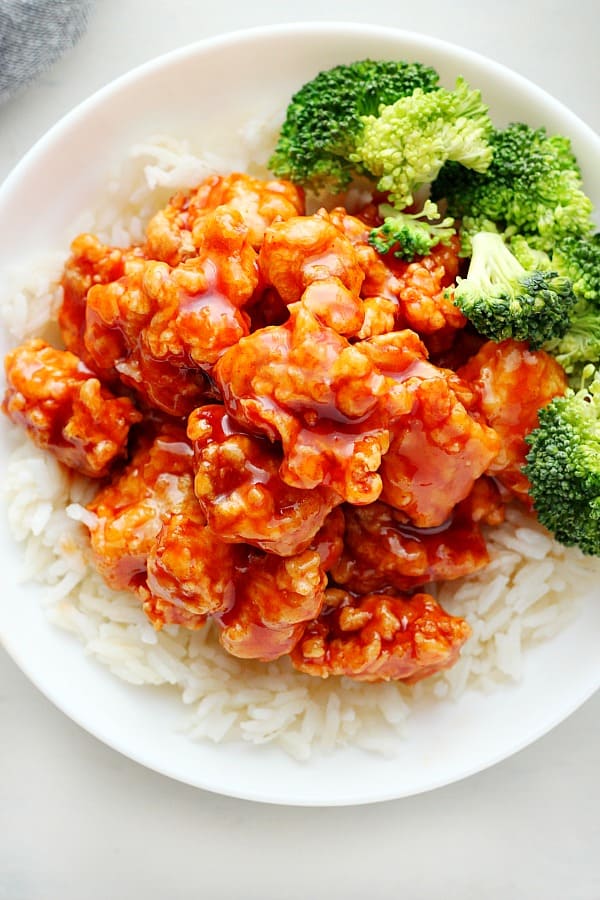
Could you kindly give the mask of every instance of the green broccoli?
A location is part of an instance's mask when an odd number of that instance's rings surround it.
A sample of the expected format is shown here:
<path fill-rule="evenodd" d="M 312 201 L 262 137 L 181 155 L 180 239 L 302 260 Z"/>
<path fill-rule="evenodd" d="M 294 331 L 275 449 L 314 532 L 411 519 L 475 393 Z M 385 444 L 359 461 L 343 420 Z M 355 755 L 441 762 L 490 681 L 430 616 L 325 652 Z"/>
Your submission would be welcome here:
<path fill-rule="evenodd" d="M 364 127 L 362 116 L 376 115 L 381 105 L 388 105 L 418 89 L 424 92 L 437 90 L 439 75 L 434 69 L 423 64 L 398 61 L 375 61 L 367 59 L 321 72 L 298 91 L 290 102 L 275 150 L 268 165 L 277 177 L 287 178 L 317 192 L 325 187 L 333 191 L 345 188 L 360 167 L 349 159 L 355 148 L 357 137 Z"/>
<path fill-rule="evenodd" d="M 459 279 L 454 295 L 454 302 L 482 335 L 498 342 L 510 337 L 520 340 L 528 340 L 532 348 L 540 347 L 545 341 L 562 336 L 568 327 L 570 310 L 576 301 L 570 280 L 552 271 L 527 270 L 515 257 L 498 233 L 481 232 L 472 237 L 472 257 L 466 278 Z"/>
<path fill-rule="evenodd" d="M 600 364 L 600 308 L 585 300 L 579 300 L 572 309 L 569 318 L 568 327 L 564 335 L 548 341 L 543 344 L 543 350 L 553 355 L 566 372 L 572 385 L 580 382 L 582 372 L 589 363 Z"/>
<path fill-rule="evenodd" d="M 561 275 L 568 277 L 573 282 L 573 291 L 578 299 L 595 301 L 600 310 L 600 233 L 590 235 L 569 235 L 561 239 L 559 243 L 553 246 L 550 254 L 538 249 L 521 235 L 515 235 L 510 240 L 510 249 L 525 268 L 532 267 L 544 270 L 554 269 Z"/>
<path fill-rule="evenodd" d="M 544 349 L 551 353 L 563 367 L 569 376 L 572 384 L 580 379 L 583 370 L 588 363 L 600 363 L 600 233 L 587 237 L 572 236 L 564 239 L 556 246 L 552 255 L 552 265 L 560 274 L 564 274 L 572 280 L 573 288 L 577 301 L 570 314 L 568 329 L 563 336 L 544 345 Z"/>
<path fill-rule="evenodd" d="M 577 545 L 585 554 L 600 555 L 600 374 L 589 367 L 584 376 L 592 378 L 591 382 L 575 391 L 569 390 L 564 397 L 557 397 L 539 411 L 539 426 L 528 435 L 526 440 L 530 447 L 524 471 L 531 484 L 530 493 L 540 522 L 553 533 L 559 541 L 568 546 Z"/>
<path fill-rule="evenodd" d="M 542 250 L 538 249 L 522 236 L 517 234 L 511 237 L 508 243 L 510 250 L 525 269 L 532 269 L 540 271 L 551 271 L 556 268 L 552 265 L 552 260 L 549 254 Z M 558 274 L 566 274 L 563 271 Z"/>
<path fill-rule="evenodd" d="M 386 254 L 394 248 L 394 256 L 409 262 L 417 256 L 425 256 L 439 243 L 447 243 L 455 233 L 453 220 L 448 217 L 439 222 L 440 214 L 437 206 L 430 201 L 426 201 L 421 211 L 413 214 L 398 212 L 394 207 L 383 203 L 379 208 L 379 214 L 385 218 L 383 224 L 371 230 L 368 239 L 370 244 L 381 254 Z"/>
<path fill-rule="evenodd" d="M 576 297 L 596 302 L 600 315 L 600 233 L 588 236 L 568 236 L 564 238 L 554 248 L 552 255 L 552 266 L 560 273 L 570 278 L 573 283 L 573 287 Z"/>
<path fill-rule="evenodd" d="M 583 190 L 580 171 L 568 138 L 561 136 L 548 136 L 544 128 L 534 129 L 524 123 L 513 123 L 504 130 L 495 130 L 491 137 L 493 161 L 484 173 L 469 170 L 455 162 L 447 162 L 432 188 L 432 199 L 446 198 L 449 214 L 462 219 L 461 232 L 464 254 L 468 255 L 470 237 L 486 227 L 483 223 L 490 220 L 508 237 L 515 233 L 525 236 L 536 249 L 549 251 L 567 235 L 587 235 L 591 230 L 592 203 Z"/>
<path fill-rule="evenodd" d="M 429 94 L 418 88 L 410 95 L 380 109 L 378 114 L 363 118 L 364 128 L 356 137 L 356 146 L 349 159 L 378 179 L 378 190 L 389 193 L 390 200 L 399 210 L 413 202 L 413 194 L 418 187 L 435 179 L 445 162 L 450 160 L 481 173 L 485 171 L 490 163 L 492 154 L 488 139 L 492 131 L 492 125 L 479 91 L 470 89 L 464 78 L 458 78 L 454 92 L 440 88 Z"/>

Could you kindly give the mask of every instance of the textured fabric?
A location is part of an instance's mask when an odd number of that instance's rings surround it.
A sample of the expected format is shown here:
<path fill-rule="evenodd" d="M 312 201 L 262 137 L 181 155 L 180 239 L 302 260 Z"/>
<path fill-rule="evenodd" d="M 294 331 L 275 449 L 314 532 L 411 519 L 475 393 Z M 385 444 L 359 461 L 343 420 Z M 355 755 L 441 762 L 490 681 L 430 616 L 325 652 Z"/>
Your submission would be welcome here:
<path fill-rule="evenodd" d="M 88 16 L 93 0 L 0 0 L 0 104 L 45 70 L 78 40 L 85 31 Z"/>

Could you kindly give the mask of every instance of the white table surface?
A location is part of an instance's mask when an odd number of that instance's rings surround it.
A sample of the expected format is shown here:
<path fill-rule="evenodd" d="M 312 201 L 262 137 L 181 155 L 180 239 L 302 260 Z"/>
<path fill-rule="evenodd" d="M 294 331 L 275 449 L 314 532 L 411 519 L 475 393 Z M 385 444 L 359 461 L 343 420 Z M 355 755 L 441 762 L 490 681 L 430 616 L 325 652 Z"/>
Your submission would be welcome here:
<path fill-rule="evenodd" d="M 600 897 L 600 777 L 600 695 L 595 697 L 553 732 L 509 760 L 466 781 L 426 795 L 367 807 L 314 810 L 263 806 L 216 796 L 179 784 L 144 769 L 100 744 L 57 711 L 25 678 L 0 649 L 0 900 L 73 900 L 215 898 L 298 900 L 302 898 L 387 898 L 463 900 L 511 900 L 517 898 L 596 900 Z M 94 90 L 140 62 L 190 41 L 236 28 L 287 21 L 337 19 L 388 24 L 441 37 L 491 56 L 539 83 L 600 132 L 597 0 L 462 0 L 458 3 L 336 0 L 287 5 L 271 0 L 212 2 L 205 0 L 98 0 L 86 36 L 72 52 L 30 88 L 0 109 L 0 180 L 49 126 Z"/>

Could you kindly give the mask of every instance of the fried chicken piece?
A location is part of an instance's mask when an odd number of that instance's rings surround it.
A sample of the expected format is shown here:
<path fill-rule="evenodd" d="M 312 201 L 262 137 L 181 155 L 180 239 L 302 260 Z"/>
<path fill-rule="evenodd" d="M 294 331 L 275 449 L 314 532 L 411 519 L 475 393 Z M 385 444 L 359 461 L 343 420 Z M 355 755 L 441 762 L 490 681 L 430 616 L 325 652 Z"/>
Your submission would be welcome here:
<path fill-rule="evenodd" d="M 285 455 L 278 474 L 290 486 L 311 490 L 322 484 L 350 502 L 361 504 L 372 502 L 381 492 L 381 480 L 377 470 L 388 447 L 389 434 L 387 424 L 390 386 L 394 386 L 392 379 L 384 377 L 358 344 L 352 345 L 343 337 L 320 322 L 303 303 L 292 305 L 289 320 L 283 325 L 262 329 L 241 340 L 238 345 L 225 353 L 215 367 L 215 377 L 229 415 L 251 432 L 264 434 L 272 441 L 281 441 Z"/>
<path fill-rule="evenodd" d="M 329 214 L 330 221 L 342 232 L 352 245 L 364 275 L 360 290 L 362 297 L 385 297 L 395 301 L 397 311 L 399 311 L 398 296 L 400 288 L 399 275 L 404 271 L 405 266 L 401 264 L 394 267 L 387 266 L 387 261 L 368 243 L 368 236 L 373 226 L 368 224 L 359 217 L 352 215 L 343 207 L 335 207 Z"/>
<path fill-rule="evenodd" d="M 71 245 L 71 254 L 65 264 L 62 277 L 63 299 L 58 316 L 59 326 L 66 348 L 77 355 L 91 368 L 104 378 L 114 380 L 116 372 L 93 360 L 85 345 L 84 339 L 87 293 L 94 284 L 107 284 L 135 271 L 143 264 L 144 256 L 142 248 L 136 246 L 124 249 L 105 245 L 94 234 L 84 233 L 76 237 Z"/>
<path fill-rule="evenodd" d="M 399 274 L 399 298 L 403 315 L 407 325 L 422 335 L 428 336 L 441 332 L 452 332 L 465 326 L 467 320 L 461 311 L 453 303 L 451 286 L 456 279 L 459 268 L 459 239 L 455 235 L 448 245 L 440 244 L 433 248 L 428 256 L 420 258 L 409 264 Z"/>
<path fill-rule="evenodd" d="M 243 173 L 234 173 L 224 176 L 215 175 L 207 177 L 194 191 L 177 193 L 169 202 L 166 207 L 153 216 L 146 229 L 148 256 L 175 266 L 196 255 L 202 236 L 204 226 L 202 220 L 208 212 L 224 205 L 238 212 L 248 229 L 248 239 L 251 245 L 257 249 L 261 245 L 266 228 L 276 220 L 285 220 L 304 213 L 304 198 L 302 190 L 290 182 L 276 179 L 265 181 Z"/>
<path fill-rule="evenodd" d="M 360 298 L 350 293 L 338 278 L 325 278 L 315 281 L 308 285 L 301 298 L 302 303 L 315 317 L 319 321 L 339 334 L 349 337 L 358 336 L 364 323 L 364 305 Z"/>
<path fill-rule="evenodd" d="M 223 543 L 208 528 L 193 491 L 193 452 L 182 427 L 163 423 L 154 436 L 146 434 L 128 466 L 100 491 L 88 507 L 95 517 L 90 529 L 91 545 L 97 568 L 112 588 L 130 590 L 137 594 L 150 621 L 159 629 L 166 624 L 178 624 L 190 629 L 202 627 L 207 616 L 229 610 L 235 598 L 234 578 L 245 557 L 242 549 Z"/>
<path fill-rule="evenodd" d="M 365 682 L 401 680 L 413 683 L 453 665 L 471 632 L 466 620 L 448 615 L 431 596 L 422 592 L 411 597 L 383 594 L 369 594 L 359 597 L 337 590 L 334 595 L 338 605 L 307 625 L 302 636 L 290 654 L 294 666 L 304 673 L 325 678 L 331 675 L 341 675 Z"/>
<path fill-rule="evenodd" d="M 172 515 L 185 514 L 194 522 L 202 515 L 193 491 L 193 452 L 182 427 L 164 423 L 155 433 L 148 431 L 140 442 L 128 465 L 103 487 L 88 505 L 88 510 L 95 515 L 94 525 L 90 528 L 92 549 L 97 568 L 112 588 L 135 590 L 146 582 L 148 556 L 155 544 L 162 528 Z"/>
<path fill-rule="evenodd" d="M 331 221 L 328 213 L 324 209 L 311 216 L 297 216 L 282 222 L 276 222 L 266 230 L 259 255 L 259 266 L 266 283 L 272 285 L 287 304 L 294 303 L 301 298 L 307 286 L 316 281 L 335 278 L 353 295 L 358 295 L 364 276 L 352 244 Z"/>
<path fill-rule="evenodd" d="M 273 659 L 289 651 L 302 632 L 303 623 L 315 617 L 321 610 L 326 582 L 324 563 L 335 559 L 341 548 L 343 517 L 325 523 L 313 538 L 314 545 L 298 554 L 283 559 L 243 545 L 224 542 L 207 526 L 202 509 L 193 492 L 193 451 L 181 427 L 164 423 L 154 437 L 146 436 L 127 467 L 87 505 L 95 520 L 90 526 L 91 544 L 97 567 L 112 588 L 132 590 L 139 596 L 145 613 L 158 629 L 165 624 L 178 624 L 191 629 L 202 627 L 207 616 L 216 616 L 222 630 L 221 641 L 228 651 L 239 657 Z"/>
<path fill-rule="evenodd" d="M 220 642 L 227 651 L 236 657 L 273 660 L 290 652 L 302 635 L 305 623 L 314 619 L 321 611 L 327 579 L 322 567 L 319 553 L 314 550 L 306 550 L 300 554 L 285 558 L 268 555 L 256 555 L 250 558 L 246 570 L 236 583 L 236 600 L 232 609 L 220 617 Z"/>
<path fill-rule="evenodd" d="M 196 257 L 173 269 L 163 262 L 147 261 L 135 272 L 107 285 L 95 285 L 88 291 L 85 339 L 87 348 L 95 364 L 113 365 L 124 384 L 136 390 L 148 404 L 172 415 L 183 416 L 215 393 L 207 375 L 220 355 L 248 332 L 249 318 L 241 309 L 252 294 L 259 280 L 255 253 L 247 239 L 247 229 L 237 212 L 222 207 L 204 216 L 203 238 Z"/>
<path fill-rule="evenodd" d="M 226 611 L 232 606 L 235 598 L 235 588 L 234 581 L 237 568 L 244 560 L 241 548 L 230 546 L 215 536 L 206 524 L 199 508 L 195 514 L 188 508 L 185 513 L 174 513 L 165 522 L 147 558 L 147 586 L 156 609 L 159 599 L 169 611 L 173 607 L 198 615 L 216 614 Z M 156 622 L 156 615 L 151 616 L 146 609 L 150 619 Z"/>
<path fill-rule="evenodd" d="M 2 407 L 4 413 L 15 423 L 25 428 L 29 436 L 37 446 L 54 454 L 60 462 L 77 471 L 92 478 L 100 478 L 108 473 L 115 462 L 126 455 L 130 428 L 142 418 L 130 400 L 123 397 L 117 397 L 70 351 L 56 350 L 40 339 L 32 339 L 8 353 L 5 360 L 7 387 Z"/>
<path fill-rule="evenodd" d="M 266 230 L 259 256 L 259 264 L 263 281 L 274 288 L 285 303 L 289 305 L 301 299 L 318 319 L 341 334 L 351 336 L 358 334 L 364 321 L 364 310 L 359 294 L 363 273 L 351 243 L 331 222 L 326 211 L 321 209 L 316 215 L 296 217 L 274 224 Z"/>
<path fill-rule="evenodd" d="M 330 220 L 352 243 L 364 275 L 361 296 L 370 300 L 369 315 L 365 309 L 365 323 L 358 337 L 369 337 L 399 328 L 410 328 L 423 336 L 445 334 L 450 339 L 455 330 L 465 326 L 466 318 L 454 304 L 448 289 L 456 279 L 459 267 L 459 242 L 456 237 L 447 245 L 437 245 L 427 257 L 419 258 L 410 264 L 395 258 L 391 252 L 382 257 L 367 241 L 372 226 L 359 217 L 350 215 L 342 206 L 331 211 Z M 387 327 L 390 316 L 394 317 L 392 327 Z"/>
<path fill-rule="evenodd" d="M 406 331 L 378 337 L 362 342 L 362 351 L 368 353 L 381 372 L 395 381 L 397 388 L 389 391 L 389 398 L 393 400 L 398 389 L 403 403 L 408 393 L 412 401 L 407 415 L 395 415 L 390 424 L 391 442 L 389 450 L 382 460 L 380 472 L 382 483 L 381 499 L 405 514 L 415 526 L 423 528 L 440 526 L 448 519 L 454 506 L 468 495 L 477 479 L 486 471 L 499 450 L 499 438 L 495 431 L 479 420 L 473 390 L 453 372 L 437 368 L 426 360 L 413 339 L 406 351 L 406 363 L 399 367 L 393 350 L 398 343 L 406 347 Z M 409 365 L 411 352 L 415 361 Z"/>
<path fill-rule="evenodd" d="M 499 343 L 489 341 L 457 372 L 474 390 L 478 407 L 487 421 L 500 436 L 501 446 L 488 471 L 525 504 L 531 507 L 532 502 L 529 496 L 529 482 L 522 471 L 529 449 L 524 437 L 539 425 L 538 410 L 549 403 L 554 397 L 564 395 L 567 388 L 567 380 L 563 369 L 552 357 L 542 350 L 530 350 L 527 343 L 510 339 Z"/>
<path fill-rule="evenodd" d="M 157 211 L 151 218 L 146 227 L 146 250 L 148 257 L 175 267 L 196 255 L 196 249 L 192 237 L 188 211 L 190 195 L 184 192 L 177 192 L 169 201 L 166 207 Z"/>
<path fill-rule="evenodd" d="M 480 523 L 496 525 L 503 521 L 504 507 L 497 488 L 491 479 L 483 477 L 476 482 L 469 496 L 456 507 L 444 527 L 430 530 L 411 527 L 402 513 L 379 501 L 364 507 L 345 507 L 345 519 L 344 550 L 340 559 L 331 569 L 331 576 L 336 583 L 360 594 L 388 589 L 405 591 L 439 580 L 453 580 L 484 568 L 490 562 Z"/>
<path fill-rule="evenodd" d="M 364 276 L 360 291 L 360 295 L 363 300 L 363 323 L 356 336 L 360 338 L 366 338 L 387 333 L 404 326 L 399 300 L 400 283 L 397 275 L 368 242 L 368 236 L 372 226 L 356 216 L 349 214 L 344 207 L 337 207 L 329 212 L 330 221 L 342 232 L 352 245 Z"/>
<path fill-rule="evenodd" d="M 398 425 L 393 434 L 390 450 L 382 462 L 381 474 L 383 486 L 381 498 L 406 514 L 415 525 L 422 528 L 439 526 L 447 520 L 453 507 L 467 496 L 476 480 L 487 471 L 499 448 L 498 434 L 471 415 L 459 398 L 451 379 L 439 375 L 415 380 L 412 386 L 416 405 L 408 422 Z"/>
<path fill-rule="evenodd" d="M 156 273 L 155 268 L 164 264 L 148 262 L 143 271 L 103 286 L 93 287 L 88 293 L 85 339 L 94 367 L 100 367 L 103 359 L 117 375 L 123 385 L 135 391 L 143 403 L 174 416 L 183 416 L 211 396 L 210 382 L 201 367 L 192 368 L 184 358 L 174 361 L 167 356 L 161 359 L 155 358 L 146 346 L 145 335 L 159 306 L 158 298 L 149 294 L 148 288 L 155 290 L 155 282 L 150 279 L 153 274 L 163 274 L 169 279 L 169 272 Z M 169 284 L 174 301 L 179 287 L 175 278 L 170 278 Z M 194 273 L 190 273 L 186 280 L 189 285 Z M 146 285 L 146 274 L 151 277 Z"/>
<path fill-rule="evenodd" d="M 141 585 L 137 592 L 142 600 L 142 606 L 144 613 L 157 631 L 168 625 L 177 625 L 190 630 L 198 630 L 206 624 L 207 616 L 200 613 L 195 613 L 181 604 L 176 604 L 151 593 Z"/>
<path fill-rule="evenodd" d="M 244 542 L 280 556 L 289 556 L 306 550 L 332 509 L 341 503 L 341 498 L 329 488 L 318 484 L 313 490 L 300 489 L 286 484 L 278 474 L 284 456 L 280 448 L 263 437 L 250 434 L 227 415 L 224 407 L 213 405 L 194 409 L 188 420 L 188 436 L 193 443 L 195 458 L 195 491 L 212 532 L 225 542 Z"/>

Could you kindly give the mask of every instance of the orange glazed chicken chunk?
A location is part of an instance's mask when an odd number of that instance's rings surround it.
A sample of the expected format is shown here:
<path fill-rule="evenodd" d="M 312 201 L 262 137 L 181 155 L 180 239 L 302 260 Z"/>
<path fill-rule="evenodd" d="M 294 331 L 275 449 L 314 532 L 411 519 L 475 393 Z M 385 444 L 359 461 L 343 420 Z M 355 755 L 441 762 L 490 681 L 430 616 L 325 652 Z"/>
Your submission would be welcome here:
<path fill-rule="evenodd" d="M 375 337 L 362 343 L 362 349 L 395 386 L 389 391 L 388 398 L 401 397 L 404 403 L 408 402 L 408 413 L 395 412 L 390 428 L 391 441 L 389 450 L 383 458 L 380 471 L 382 482 L 381 499 L 403 513 L 415 525 L 421 528 L 439 526 L 448 519 L 455 505 L 469 494 L 475 482 L 486 470 L 498 452 L 500 444 L 497 434 L 483 422 L 475 409 L 475 394 L 455 373 L 434 366 L 426 358 L 426 350 L 420 342 L 408 337 L 413 332 L 399 332 L 394 334 Z"/>
<path fill-rule="evenodd" d="M 262 242 L 265 230 L 276 220 L 285 220 L 304 212 L 304 199 L 302 190 L 290 182 L 279 180 L 264 181 L 243 173 L 233 173 L 225 176 L 213 175 L 205 179 L 194 191 L 177 193 L 166 207 L 153 216 L 147 227 L 147 249 L 149 257 L 166 262 L 174 266 L 196 255 L 202 238 L 204 216 L 210 211 L 224 205 L 240 214 L 249 230 L 249 242 L 257 249 Z"/>
<path fill-rule="evenodd" d="M 97 284 L 88 291 L 86 317 L 85 344 L 95 364 L 101 366 L 110 363 L 127 386 L 135 389 L 147 403 L 172 415 L 185 416 L 200 402 L 211 395 L 211 387 L 206 375 L 222 353 L 248 332 L 249 317 L 241 310 L 257 286 L 258 272 L 255 253 L 248 241 L 248 230 L 238 213 L 223 207 L 206 216 L 203 222 L 203 237 L 196 257 L 174 268 L 163 262 L 147 261 L 136 271 L 106 285 Z"/>
<path fill-rule="evenodd" d="M 131 590 L 137 593 L 150 620 L 158 627 L 167 624 L 180 624 L 191 629 L 204 625 L 207 614 L 229 608 L 233 599 L 233 571 L 237 556 L 236 549 L 219 541 L 205 526 L 204 518 L 193 491 L 192 451 L 183 431 L 179 426 L 165 425 L 141 443 L 128 466 L 97 494 L 88 507 L 94 518 L 90 526 L 91 544 L 97 568 L 113 588 Z"/>
<path fill-rule="evenodd" d="M 322 567 L 320 554 L 315 550 L 309 549 L 293 557 L 281 558 L 270 555 L 251 555 L 236 584 L 236 599 L 232 609 L 219 618 L 220 640 L 225 649 L 234 656 L 266 660 L 272 660 L 290 652 L 300 638 L 306 622 L 313 620 L 321 611 L 327 579 Z"/>
<path fill-rule="evenodd" d="M 97 478 L 105 476 L 117 460 L 125 456 L 130 427 L 143 419 L 129 399 L 116 396 L 101 384 L 97 377 L 72 352 L 56 350 L 40 339 L 33 339 L 8 353 L 5 362 L 7 386 L 2 408 L 12 421 L 22 426 L 36 445 L 51 452 L 64 464 L 87 476 Z"/>
<path fill-rule="evenodd" d="M 264 328 L 241 340 L 236 347 L 225 353 L 215 367 L 215 377 L 229 414 L 251 432 L 257 432 L 283 444 L 284 459 L 280 469 L 281 478 L 291 486 L 308 490 L 323 485 L 353 503 L 367 503 L 377 498 L 381 490 L 381 480 L 377 472 L 389 442 L 384 403 L 389 384 L 359 345 L 352 345 L 341 335 L 321 323 L 303 304 L 292 305 L 290 318 L 284 325 Z"/>
<path fill-rule="evenodd" d="M 188 436 L 192 440 L 195 453 L 195 490 L 211 530 L 223 540 L 231 542 L 245 542 L 280 556 L 288 556 L 306 549 L 332 509 L 341 503 L 341 497 L 326 487 L 318 485 L 312 490 L 299 489 L 286 484 L 278 474 L 283 457 L 280 449 L 265 438 L 250 434 L 235 423 L 222 407 L 214 405 L 196 409 L 188 419 Z"/>
<path fill-rule="evenodd" d="M 58 322 L 66 348 L 76 354 L 90 367 L 105 379 L 114 380 L 117 374 L 111 367 L 92 359 L 84 342 L 87 294 L 90 288 L 96 284 L 108 284 L 126 275 L 131 274 L 141 267 L 145 258 L 142 247 L 120 248 L 104 245 L 95 235 L 84 233 L 75 238 L 71 245 L 71 254 L 65 263 L 62 280 L 63 298 L 58 317 Z"/>
<path fill-rule="evenodd" d="M 286 305 L 301 300 L 322 323 L 349 337 L 359 334 L 364 321 L 365 309 L 359 293 L 364 276 L 359 260 L 350 241 L 332 224 L 326 211 L 322 210 L 312 216 L 295 217 L 284 222 L 277 222 L 267 230 L 259 255 L 259 264 L 264 282 L 275 289 Z"/>
<path fill-rule="evenodd" d="M 431 596 L 422 593 L 409 597 L 385 594 L 369 594 L 359 597 L 337 589 L 327 592 L 326 601 L 335 597 L 335 605 L 308 626 L 291 654 L 293 665 L 302 672 L 323 677 L 344 675 L 365 682 L 396 680 L 415 682 L 451 666 L 457 659 L 461 648 L 471 633 L 466 620 L 448 615 Z"/>
<path fill-rule="evenodd" d="M 445 526 L 429 530 L 416 528 L 407 523 L 403 514 L 379 501 L 364 507 L 346 507 L 345 515 L 344 549 L 340 559 L 332 568 L 331 575 L 335 582 L 359 593 L 390 588 L 406 591 L 433 581 L 453 580 L 475 572 L 488 565 L 489 557 L 480 524 L 498 525 L 504 520 L 504 508 L 497 488 L 492 480 L 484 477 L 477 482 L 468 498 L 456 506 Z"/>

